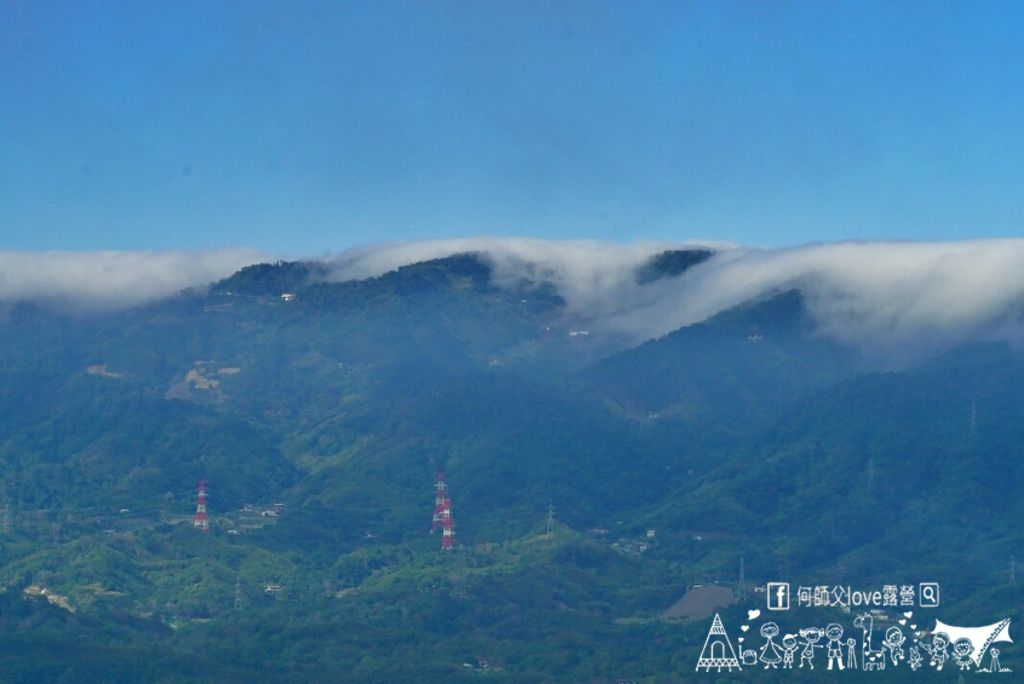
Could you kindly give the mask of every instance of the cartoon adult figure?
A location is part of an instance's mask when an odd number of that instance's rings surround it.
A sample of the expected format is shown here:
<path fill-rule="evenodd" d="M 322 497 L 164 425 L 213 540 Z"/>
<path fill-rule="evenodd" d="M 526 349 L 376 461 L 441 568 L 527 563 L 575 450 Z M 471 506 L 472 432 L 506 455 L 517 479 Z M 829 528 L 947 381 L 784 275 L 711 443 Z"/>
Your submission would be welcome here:
<path fill-rule="evenodd" d="M 784 651 L 783 660 L 783 669 L 792 669 L 794 662 L 794 654 L 798 647 L 796 636 L 792 634 L 787 634 L 782 641 L 782 646 Z"/>
<path fill-rule="evenodd" d="M 944 633 L 933 634 L 932 643 L 921 642 L 921 646 L 931 655 L 930 666 L 936 667 L 936 671 L 941 671 L 945 663 L 949 656 L 946 650 L 948 645 L 948 636 Z"/>
<path fill-rule="evenodd" d="M 970 656 L 973 652 L 974 648 L 972 642 L 965 638 L 960 638 L 952 645 L 952 657 L 962 672 L 969 669 L 973 662 Z"/>
<path fill-rule="evenodd" d="M 905 658 L 903 646 L 906 638 L 900 628 L 893 626 L 886 631 L 884 640 L 882 644 L 883 650 L 888 649 L 893 666 L 897 666 L 899 661 Z"/>
<path fill-rule="evenodd" d="M 826 628 L 825 635 L 828 640 L 827 646 L 828 670 L 832 670 L 834 663 L 840 671 L 844 669 L 844 665 L 842 659 L 842 642 L 843 630 L 842 626 L 836 623 L 831 623 Z"/>
<path fill-rule="evenodd" d="M 857 669 L 857 661 L 856 642 L 854 638 L 851 637 L 846 640 L 847 652 L 847 669 Z"/>
<path fill-rule="evenodd" d="M 814 669 L 814 649 L 824 647 L 818 643 L 822 635 L 821 629 L 815 627 L 810 627 L 799 630 L 799 634 L 804 640 L 804 647 L 801 653 L 801 657 L 800 668 L 803 668 L 805 664 L 809 665 L 809 669 Z"/>
<path fill-rule="evenodd" d="M 774 637 L 779 634 L 779 628 L 777 624 L 773 622 L 768 622 L 761 626 L 760 632 L 761 636 L 765 638 L 765 642 L 761 649 L 759 660 L 765 664 L 765 669 L 778 669 L 779 662 L 782 662 L 782 653 L 779 647 L 774 641 Z"/>
<path fill-rule="evenodd" d="M 910 666 L 913 671 L 917 671 L 922 665 L 923 659 L 917 646 L 912 646 L 909 651 L 908 661 Z"/>

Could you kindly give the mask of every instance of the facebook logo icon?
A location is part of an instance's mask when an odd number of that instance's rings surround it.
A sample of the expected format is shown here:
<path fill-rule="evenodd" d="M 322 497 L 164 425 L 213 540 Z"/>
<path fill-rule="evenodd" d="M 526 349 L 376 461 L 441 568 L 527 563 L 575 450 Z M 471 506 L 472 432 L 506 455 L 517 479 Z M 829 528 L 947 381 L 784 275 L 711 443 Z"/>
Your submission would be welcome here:
<path fill-rule="evenodd" d="M 769 582 L 766 589 L 767 599 L 767 609 L 775 611 L 782 611 L 790 609 L 790 587 L 789 583 L 783 582 Z"/>

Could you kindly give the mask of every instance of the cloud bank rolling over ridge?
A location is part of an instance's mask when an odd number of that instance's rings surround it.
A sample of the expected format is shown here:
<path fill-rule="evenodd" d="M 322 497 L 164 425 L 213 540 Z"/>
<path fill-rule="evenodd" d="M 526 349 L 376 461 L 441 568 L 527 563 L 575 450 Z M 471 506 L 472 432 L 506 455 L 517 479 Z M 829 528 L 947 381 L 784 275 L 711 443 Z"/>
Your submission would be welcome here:
<path fill-rule="evenodd" d="M 24 252 L 0 251 L 0 302 L 35 301 L 88 309 L 108 309 L 134 306 L 167 297 L 189 287 L 203 286 L 228 275 L 247 265 L 267 260 L 267 256 L 250 249 L 222 249 L 199 251 L 68 251 Z"/>
<path fill-rule="evenodd" d="M 596 330 L 621 335 L 635 343 L 657 337 L 751 299 L 794 288 L 803 291 L 811 313 L 823 334 L 860 345 L 895 344 L 921 337 L 952 342 L 973 337 L 1016 335 L 1024 296 L 1024 238 L 954 242 L 851 242 L 812 244 L 788 248 L 764 249 L 705 243 L 638 243 L 629 245 L 596 241 L 553 241 L 537 239 L 480 237 L 359 247 L 323 259 L 332 281 L 374 277 L 403 265 L 465 252 L 478 253 L 492 265 L 495 285 L 551 282 L 565 300 L 567 316 Z M 130 306 L 169 296 L 183 288 L 203 286 L 250 264 L 274 259 L 257 251 L 239 249 L 198 252 L 0 252 L 0 300 L 47 300 L 104 308 Z M 689 249 L 712 248 L 716 254 L 677 277 L 640 284 L 635 274 L 651 257 L 667 249 Z"/>

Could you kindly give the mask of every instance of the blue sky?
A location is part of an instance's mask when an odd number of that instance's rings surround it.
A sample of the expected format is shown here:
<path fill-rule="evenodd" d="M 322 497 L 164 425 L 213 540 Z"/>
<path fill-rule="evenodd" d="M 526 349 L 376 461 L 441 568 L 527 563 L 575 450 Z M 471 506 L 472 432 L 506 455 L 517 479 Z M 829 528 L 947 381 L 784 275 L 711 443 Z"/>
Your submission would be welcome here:
<path fill-rule="evenodd" d="M 970 2 L 445 2 L 26 2 L 0 1 L 0 249 L 198 249 L 237 245 L 297 255 L 335 251 L 359 243 L 489 234 L 628 241 L 703 238 L 772 246 L 849 238 L 951 239 L 1024 233 L 1024 85 L 1024 3 Z"/>

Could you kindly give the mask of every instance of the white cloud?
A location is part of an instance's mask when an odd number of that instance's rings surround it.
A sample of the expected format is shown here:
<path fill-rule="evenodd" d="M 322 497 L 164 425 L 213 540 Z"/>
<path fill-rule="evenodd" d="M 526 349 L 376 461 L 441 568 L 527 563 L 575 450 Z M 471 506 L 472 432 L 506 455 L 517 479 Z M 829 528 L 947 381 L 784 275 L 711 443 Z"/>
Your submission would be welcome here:
<path fill-rule="evenodd" d="M 494 281 L 500 285 L 526 281 L 553 283 L 566 301 L 569 315 L 601 330 L 624 334 L 635 342 L 659 336 L 756 297 L 796 287 L 806 295 L 810 310 L 823 333 L 854 343 L 883 346 L 929 336 L 935 341 L 949 341 L 987 333 L 1015 318 L 1024 299 L 1024 239 L 1011 239 L 952 242 L 850 242 L 815 244 L 781 249 L 751 249 L 718 244 L 716 256 L 679 276 L 639 286 L 635 279 L 635 269 L 661 250 L 697 247 L 692 243 L 640 243 L 632 245 L 587 241 L 551 241 L 531 239 L 476 238 L 376 246 L 345 252 L 334 259 L 336 279 L 376 276 L 403 264 L 463 252 L 481 252 L 494 266 Z"/>
<path fill-rule="evenodd" d="M 96 308 L 112 308 L 136 305 L 171 295 L 187 287 L 200 287 L 231 274 L 243 266 L 267 260 L 267 256 L 248 249 L 226 249 L 206 251 L 72 251 L 26 252 L 0 251 L 0 301 L 47 301 L 70 306 Z"/>
<path fill-rule="evenodd" d="M 570 315 L 590 318 L 605 317 L 635 306 L 648 291 L 635 283 L 636 269 L 664 250 L 701 246 L 694 243 L 644 242 L 630 245 L 597 241 L 560 241 L 523 238 L 478 237 L 472 238 L 403 243 L 353 249 L 331 259 L 333 280 L 345 280 L 377 276 L 406 264 L 468 252 L 479 254 L 493 266 L 493 282 L 499 286 L 512 286 L 524 281 L 536 284 L 552 282 L 566 301 Z"/>
<path fill-rule="evenodd" d="M 622 335 L 633 343 L 657 337 L 751 299 L 798 286 L 805 293 L 811 313 L 823 333 L 859 344 L 882 346 L 923 339 L 945 342 L 1014 329 L 1024 298 L 1024 238 L 954 242 L 854 242 L 815 244 L 783 249 L 757 249 L 715 244 L 649 242 L 628 245 L 595 241 L 552 241 L 539 239 L 482 237 L 359 247 L 325 259 L 333 281 L 376 276 L 406 264 L 467 252 L 478 253 L 492 265 L 496 285 L 551 282 L 566 301 L 566 317 L 597 331 Z M 0 300 L 42 299 L 104 307 L 128 306 L 154 300 L 190 286 L 203 286 L 249 264 L 273 258 L 247 249 L 197 252 L 0 252 Z M 682 275 L 641 285 L 636 282 L 636 269 L 661 250 L 700 247 L 716 248 L 716 255 Z"/>

